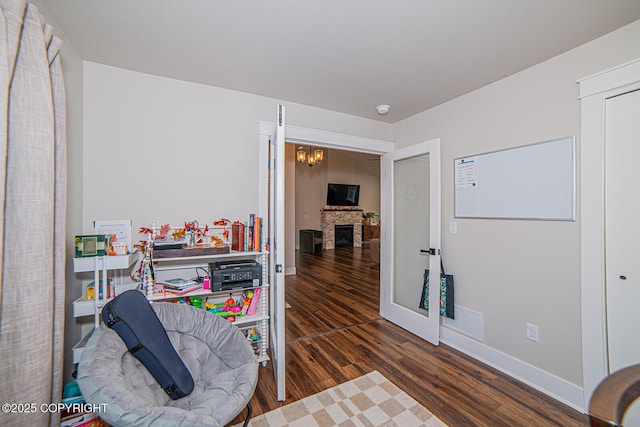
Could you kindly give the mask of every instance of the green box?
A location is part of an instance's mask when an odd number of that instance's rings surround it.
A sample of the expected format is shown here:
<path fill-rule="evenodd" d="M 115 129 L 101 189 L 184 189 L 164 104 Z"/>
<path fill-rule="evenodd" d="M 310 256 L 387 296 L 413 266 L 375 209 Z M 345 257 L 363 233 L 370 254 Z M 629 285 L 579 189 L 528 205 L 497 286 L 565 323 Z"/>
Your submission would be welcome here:
<path fill-rule="evenodd" d="M 96 235 L 79 235 L 75 236 L 75 257 L 79 258 L 84 257 L 104 256 L 106 253 L 106 248 L 110 246 L 111 235 L 98 234 Z"/>

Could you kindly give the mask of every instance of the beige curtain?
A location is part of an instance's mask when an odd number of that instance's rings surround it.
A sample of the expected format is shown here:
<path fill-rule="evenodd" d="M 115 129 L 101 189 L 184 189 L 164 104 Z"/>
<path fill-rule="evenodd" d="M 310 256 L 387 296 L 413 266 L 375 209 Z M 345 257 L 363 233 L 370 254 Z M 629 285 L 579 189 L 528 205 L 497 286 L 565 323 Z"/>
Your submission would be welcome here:
<path fill-rule="evenodd" d="M 4 406 L 0 412 L 0 426 L 59 426 L 60 413 L 44 410 L 42 404 L 61 402 L 64 316 L 65 213 L 66 205 L 66 149 L 64 89 L 59 54 L 61 44 L 35 7 L 24 0 L 0 0 L 0 101 L 4 109 L 0 117 L 0 182 L 4 183 L 0 188 L 3 205 L 0 235 L 0 403 L 34 403 L 35 413 L 16 406 L 16 412 L 7 412 Z"/>

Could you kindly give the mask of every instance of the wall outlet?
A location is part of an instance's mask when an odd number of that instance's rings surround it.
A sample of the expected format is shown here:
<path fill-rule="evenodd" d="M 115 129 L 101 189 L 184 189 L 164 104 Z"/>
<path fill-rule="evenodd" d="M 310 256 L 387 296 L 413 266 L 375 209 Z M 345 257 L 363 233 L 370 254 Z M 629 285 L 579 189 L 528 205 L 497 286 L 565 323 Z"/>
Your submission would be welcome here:
<path fill-rule="evenodd" d="M 537 342 L 539 341 L 539 331 L 538 326 L 530 323 L 526 323 L 526 338 L 532 341 Z"/>

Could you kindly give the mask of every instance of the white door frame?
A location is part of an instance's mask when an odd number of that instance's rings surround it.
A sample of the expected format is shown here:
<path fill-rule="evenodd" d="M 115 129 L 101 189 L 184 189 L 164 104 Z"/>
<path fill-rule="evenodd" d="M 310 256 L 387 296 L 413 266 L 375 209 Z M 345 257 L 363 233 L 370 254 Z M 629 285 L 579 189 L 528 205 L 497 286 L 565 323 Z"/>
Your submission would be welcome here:
<path fill-rule="evenodd" d="M 606 71 L 579 80 L 581 108 L 581 143 L 580 147 L 581 222 L 581 280 L 583 389 L 585 412 L 588 408 L 591 396 L 595 388 L 602 379 L 608 375 L 607 364 L 605 281 L 605 261 L 604 246 L 605 242 L 604 193 L 604 146 L 605 106 L 607 98 L 625 93 L 640 88 L 640 59 Z"/>

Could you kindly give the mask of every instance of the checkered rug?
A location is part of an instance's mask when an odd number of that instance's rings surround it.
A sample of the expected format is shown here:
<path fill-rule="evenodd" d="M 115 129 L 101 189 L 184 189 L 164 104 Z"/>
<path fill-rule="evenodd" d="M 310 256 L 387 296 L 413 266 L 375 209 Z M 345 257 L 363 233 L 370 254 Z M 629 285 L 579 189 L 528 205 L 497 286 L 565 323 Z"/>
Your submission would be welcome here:
<path fill-rule="evenodd" d="M 371 373 L 253 418 L 250 423 L 250 427 L 270 427 L 293 426 L 307 427 L 344 426 L 362 426 L 401 427 L 422 426 L 433 427 L 446 425 L 422 406 L 378 372 L 374 371 Z"/>

